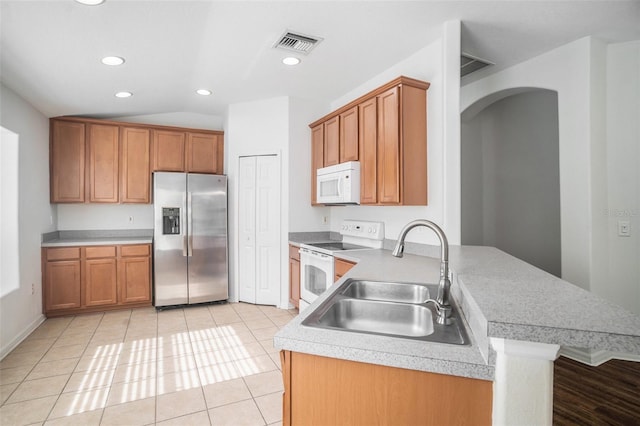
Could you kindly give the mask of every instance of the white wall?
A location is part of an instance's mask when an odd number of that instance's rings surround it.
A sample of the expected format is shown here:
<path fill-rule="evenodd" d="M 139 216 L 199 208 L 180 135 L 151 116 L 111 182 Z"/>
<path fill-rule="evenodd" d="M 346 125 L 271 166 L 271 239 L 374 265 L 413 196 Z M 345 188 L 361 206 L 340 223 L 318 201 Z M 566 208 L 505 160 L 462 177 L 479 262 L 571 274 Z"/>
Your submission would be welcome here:
<path fill-rule="evenodd" d="M 607 190 L 606 208 L 595 210 L 594 216 L 604 220 L 605 242 L 606 251 L 596 262 L 596 275 L 593 281 L 592 290 L 601 296 L 613 301 L 640 315 L 640 231 L 640 40 L 632 42 L 609 45 L 607 51 L 606 88 L 606 175 L 604 179 Z M 617 228 L 618 220 L 629 221 L 631 226 L 631 237 L 619 237 Z"/>
<path fill-rule="evenodd" d="M 4 356 L 36 327 L 44 318 L 42 314 L 41 233 L 55 230 L 54 224 L 57 219 L 55 210 L 49 203 L 49 124 L 47 118 L 6 86 L 0 84 L 0 125 L 18 136 L 18 185 L 19 199 L 18 204 L 19 270 L 20 283 L 16 290 L 0 297 L 0 357 Z"/>
<path fill-rule="evenodd" d="M 562 266 L 562 277 L 567 280 L 586 289 L 590 289 L 591 241 L 591 128 L 589 124 L 592 112 L 591 105 L 591 69 L 592 43 L 591 38 L 585 38 L 566 45 L 462 87 L 461 94 L 461 112 L 482 98 L 513 88 L 533 87 L 555 90 L 558 94 L 561 216 Z"/>
<path fill-rule="evenodd" d="M 57 204 L 58 220 L 57 230 L 112 230 L 135 229 L 153 229 L 154 225 L 153 220 L 153 204 Z M 134 221 L 129 221 L 131 217 Z"/>
<path fill-rule="evenodd" d="M 442 32 L 443 36 L 411 56 L 330 103 L 332 111 L 383 84 L 401 75 L 423 80 L 431 83 L 427 93 L 428 206 L 359 206 L 331 207 L 331 230 L 337 232 L 343 219 L 352 219 L 381 221 L 385 222 L 385 238 L 395 239 L 404 225 L 413 219 L 422 218 L 431 220 L 442 226 L 451 244 L 460 244 L 460 221 L 459 192 L 445 193 L 451 186 L 455 188 L 459 178 L 459 118 L 458 90 L 459 84 L 460 24 L 457 20 L 445 24 Z M 435 235 L 424 228 L 418 228 L 408 235 L 407 241 L 431 244 L 439 244 Z"/>

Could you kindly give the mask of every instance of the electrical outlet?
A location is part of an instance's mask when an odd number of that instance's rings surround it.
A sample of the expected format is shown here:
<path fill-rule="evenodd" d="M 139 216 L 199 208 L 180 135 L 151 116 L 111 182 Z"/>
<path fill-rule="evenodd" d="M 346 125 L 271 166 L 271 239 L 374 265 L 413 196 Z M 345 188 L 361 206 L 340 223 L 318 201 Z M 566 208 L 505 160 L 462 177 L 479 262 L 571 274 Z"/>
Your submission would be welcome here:
<path fill-rule="evenodd" d="M 32 283 L 31 290 L 31 294 L 34 295 L 35 295 L 35 285 L 36 284 Z"/>
<path fill-rule="evenodd" d="M 618 236 L 625 237 L 630 237 L 631 235 L 630 222 L 628 221 L 624 221 L 620 220 L 619 222 L 618 220 Z"/>

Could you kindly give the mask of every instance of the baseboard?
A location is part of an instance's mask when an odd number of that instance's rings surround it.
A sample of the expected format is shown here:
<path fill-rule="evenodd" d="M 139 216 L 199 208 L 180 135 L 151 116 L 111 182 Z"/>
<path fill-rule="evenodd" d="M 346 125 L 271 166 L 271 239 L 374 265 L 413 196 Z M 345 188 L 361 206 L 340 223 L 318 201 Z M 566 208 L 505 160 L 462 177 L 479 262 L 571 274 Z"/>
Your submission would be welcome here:
<path fill-rule="evenodd" d="M 594 350 L 582 348 L 562 347 L 560 351 L 559 355 L 569 358 L 575 361 L 580 362 L 592 366 L 598 366 L 612 359 L 616 359 L 629 361 L 640 362 L 640 355 L 628 354 L 603 350 Z"/>
<path fill-rule="evenodd" d="M 38 317 L 30 324 L 17 336 L 8 344 L 0 349 L 0 360 L 2 360 L 37 328 L 41 324 L 45 321 L 46 317 L 42 314 Z"/>

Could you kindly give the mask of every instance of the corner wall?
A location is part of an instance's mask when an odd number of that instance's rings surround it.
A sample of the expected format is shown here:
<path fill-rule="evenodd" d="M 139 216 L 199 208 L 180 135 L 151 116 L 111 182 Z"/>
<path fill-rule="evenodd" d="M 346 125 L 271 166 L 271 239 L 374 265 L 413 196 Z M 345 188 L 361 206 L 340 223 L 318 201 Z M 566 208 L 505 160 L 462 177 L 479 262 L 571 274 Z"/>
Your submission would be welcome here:
<path fill-rule="evenodd" d="M 57 220 L 55 208 L 49 204 L 49 123 L 47 118 L 9 88 L 0 84 L 0 125 L 19 136 L 18 145 L 18 202 L 19 282 L 16 289 L 0 298 L 0 359 L 4 356 L 44 320 L 42 313 L 41 233 L 54 231 Z M 32 285 L 35 291 L 32 295 Z"/>

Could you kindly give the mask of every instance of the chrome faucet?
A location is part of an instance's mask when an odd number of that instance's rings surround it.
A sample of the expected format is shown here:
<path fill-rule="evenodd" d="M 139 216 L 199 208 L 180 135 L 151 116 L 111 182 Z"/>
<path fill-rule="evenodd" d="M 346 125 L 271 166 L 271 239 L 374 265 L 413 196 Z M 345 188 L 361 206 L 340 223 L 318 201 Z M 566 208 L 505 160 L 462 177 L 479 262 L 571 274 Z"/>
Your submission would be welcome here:
<path fill-rule="evenodd" d="M 401 231 L 394 249 L 392 255 L 399 258 L 403 257 L 404 245 L 404 241 L 407 234 L 411 229 L 420 226 L 424 226 L 434 231 L 440 240 L 441 251 L 440 268 L 440 275 L 437 300 L 429 299 L 424 303 L 434 303 L 437 313 L 437 324 L 449 325 L 451 322 L 451 315 L 452 309 L 449 302 L 451 282 L 449 278 L 448 255 L 449 248 L 446 236 L 441 228 L 430 220 L 418 219 L 407 224 Z"/>

